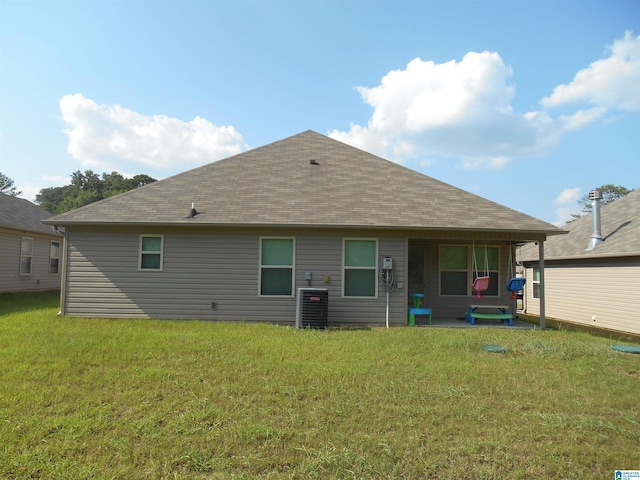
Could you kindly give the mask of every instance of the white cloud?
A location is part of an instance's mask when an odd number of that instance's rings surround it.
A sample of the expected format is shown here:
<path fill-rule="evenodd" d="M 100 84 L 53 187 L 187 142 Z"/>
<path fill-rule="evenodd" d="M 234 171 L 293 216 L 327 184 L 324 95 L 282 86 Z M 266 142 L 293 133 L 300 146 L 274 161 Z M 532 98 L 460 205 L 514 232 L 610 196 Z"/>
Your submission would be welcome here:
<path fill-rule="evenodd" d="M 25 182 L 16 186 L 17 190 L 21 192 L 18 196 L 29 201 L 33 203 L 35 202 L 36 195 L 40 192 L 41 189 L 46 187 L 39 186 L 32 182 Z"/>
<path fill-rule="evenodd" d="M 557 207 L 554 212 L 557 219 L 553 224 L 557 226 L 562 226 L 572 219 L 572 214 L 576 214 L 579 209 L 578 201 L 580 196 L 580 188 L 566 188 L 553 201 Z"/>
<path fill-rule="evenodd" d="M 555 204 L 560 205 L 577 202 L 579 198 L 580 194 L 580 188 L 567 188 L 558 195 L 554 201 Z"/>
<path fill-rule="evenodd" d="M 580 110 L 568 116 L 560 116 L 557 121 L 558 125 L 565 131 L 574 131 L 583 128 L 597 119 L 602 117 L 606 113 L 606 109 L 602 107 L 596 107 L 586 110 Z"/>
<path fill-rule="evenodd" d="M 362 98 L 374 110 L 366 125 L 351 124 L 348 131 L 328 131 L 329 136 L 396 161 L 416 160 L 419 164 L 424 158 L 451 157 L 458 158 L 461 167 L 467 169 L 503 169 L 514 159 L 544 155 L 556 148 L 565 133 L 581 129 L 601 118 L 612 108 L 640 111 L 640 38 L 626 32 L 624 38 L 614 42 L 609 58 L 597 61 L 578 73 L 571 84 L 557 86 L 551 96 L 541 100 L 542 109 L 523 113 L 514 111 L 511 103 L 515 95 L 515 87 L 511 82 L 512 70 L 496 52 L 469 52 L 461 60 L 438 63 L 417 58 L 408 63 L 405 69 L 391 71 L 382 78 L 379 85 L 372 87 L 356 87 Z M 547 108 L 575 101 L 589 102 L 589 107 L 552 117 Z"/>
<path fill-rule="evenodd" d="M 408 159 L 418 155 L 427 156 L 460 157 L 463 168 L 503 168 L 515 157 L 541 154 L 553 148 L 561 136 L 556 123 L 543 112 L 516 113 L 510 104 L 515 95 L 515 86 L 509 81 L 513 73 L 497 53 L 485 51 L 481 53 L 468 52 L 460 62 L 452 61 L 439 64 L 417 58 L 411 61 L 404 70 L 394 70 L 385 75 L 378 86 L 357 88 L 363 100 L 374 109 L 366 127 L 352 123 L 348 132 L 332 130 L 328 136 L 392 159 Z"/>
<path fill-rule="evenodd" d="M 356 124 L 351 124 L 349 132 L 343 132 L 335 130 L 329 133 L 329 136 L 335 139 L 371 153 L 383 156 L 387 155 L 389 148 L 389 142 L 385 139 L 377 135 L 375 131 L 366 128 Z"/>
<path fill-rule="evenodd" d="M 118 105 L 100 105 L 78 93 L 64 96 L 60 101 L 61 116 L 68 127 L 65 132 L 69 137 L 68 152 L 86 167 L 97 167 L 107 171 L 121 170 L 123 161 L 154 167 L 165 170 L 184 163 L 193 164 L 202 164 L 240 153 L 247 148 L 242 139 L 242 135 L 231 126 L 217 126 L 203 118 L 197 117 L 187 122 L 164 115 L 144 115 Z"/>
<path fill-rule="evenodd" d="M 627 31 L 622 39 L 617 39 L 610 48 L 610 57 L 593 62 L 590 66 L 578 72 L 571 83 L 556 86 L 551 95 L 542 99 L 541 103 L 544 107 L 549 108 L 572 103 L 588 103 L 600 107 L 631 111 L 640 111 L 640 46 L 640 35 L 634 37 L 631 31 Z"/>
<path fill-rule="evenodd" d="M 19 196 L 34 203 L 37 195 L 42 189 L 46 188 L 62 186 L 69 183 L 69 177 L 65 177 L 57 175 L 44 175 L 38 179 L 41 183 L 29 182 L 25 182 L 17 186 L 17 189 L 22 192 Z"/>

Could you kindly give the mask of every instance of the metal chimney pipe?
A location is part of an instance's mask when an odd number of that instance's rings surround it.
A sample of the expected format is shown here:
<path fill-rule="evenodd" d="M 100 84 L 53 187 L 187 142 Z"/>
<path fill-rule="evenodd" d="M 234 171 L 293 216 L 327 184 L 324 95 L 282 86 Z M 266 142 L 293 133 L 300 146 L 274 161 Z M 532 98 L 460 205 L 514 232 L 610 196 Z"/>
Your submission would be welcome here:
<path fill-rule="evenodd" d="M 602 193 L 596 189 L 589 192 L 589 199 L 592 200 L 592 234 L 586 251 L 593 250 L 598 245 L 604 241 L 601 232 L 601 221 L 600 202 L 602 198 Z"/>

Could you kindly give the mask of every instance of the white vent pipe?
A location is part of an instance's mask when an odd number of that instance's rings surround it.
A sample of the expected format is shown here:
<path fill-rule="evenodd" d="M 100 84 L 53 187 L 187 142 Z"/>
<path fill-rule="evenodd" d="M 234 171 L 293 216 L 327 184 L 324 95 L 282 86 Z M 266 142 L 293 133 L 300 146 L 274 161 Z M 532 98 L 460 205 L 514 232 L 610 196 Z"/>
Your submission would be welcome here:
<path fill-rule="evenodd" d="M 604 241 L 601 232 L 601 219 L 600 204 L 602 197 L 602 193 L 596 189 L 589 192 L 589 199 L 592 200 L 592 234 L 586 251 L 593 250 L 598 245 Z"/>

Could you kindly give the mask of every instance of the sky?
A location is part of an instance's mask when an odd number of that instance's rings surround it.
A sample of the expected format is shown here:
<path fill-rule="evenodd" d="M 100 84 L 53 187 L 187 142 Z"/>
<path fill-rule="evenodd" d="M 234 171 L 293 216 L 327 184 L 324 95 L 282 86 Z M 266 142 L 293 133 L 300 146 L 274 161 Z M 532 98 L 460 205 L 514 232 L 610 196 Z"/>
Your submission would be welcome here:
<path fill-rule="evenodd" d="M 159 180 L 311 129 L 498 203 L 559 226 L 581 211 L 578 199 L 600 185 L 611 184 L 640 189 L 640 3 L 636 0 L 541 0 L 467 1 L 283 0 L 65 1 L 0 0 L 0 171 L 14 181 L 23 198 L 33 201 L 40 189 L 68 184 L 72 172 L 90 170 L 96 173 L 147 174 Z M 372 179 L 384 189 L 384 178 Z"/>

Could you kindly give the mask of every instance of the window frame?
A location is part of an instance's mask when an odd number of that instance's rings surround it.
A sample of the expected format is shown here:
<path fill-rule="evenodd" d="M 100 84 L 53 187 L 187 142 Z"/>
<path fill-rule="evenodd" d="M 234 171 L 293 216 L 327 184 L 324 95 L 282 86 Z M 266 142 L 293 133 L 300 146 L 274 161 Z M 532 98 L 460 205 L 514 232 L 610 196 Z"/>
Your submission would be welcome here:
<path fill-rule="evenodd" d="M 140 234 L 139 237 L 138 262 L 138 271 L 147 272 L 159 272 L 163 271 L 164 267 L 164 234 Z M 143 242 L 145 238 L 160 238 L 160 250 L 153 250 L 143 251 Z M 153 268 L 143 267 L 143 255 L 159 255 L 159 268 Z"/>
<path fill-rule="evenodd" d="M 50 243 L 49 269 L 49 275 L 60 275 L 60 263 L 61 255 L 62 241 L 52 240 Z M 56 271 L 52 273 L 52 260 L 57 260 Z M 53 250 L 54 244 L 57 244 L 57 256 L 53 256 Z"/>
<path fill-rule="evenodd" d="M 540 279 L 540 267 L 535 264 L 532 268 L 532 298 L 536 299 L 540 299 L 540 288 L 541 284 Z"/>
<path fill-rule="evenodd" d="M 24 276 L 28 276 L 32 275 L 33 267 L 33 262 L 35 242 L 34 237 L 22 236 L 21 239 L 20 249 L 19 266 L 19 275 Z M 28 266 L 29 264 L 29 272 L 23 272 L 23 259 L 29 259 Z M 24 250 L 25 240 L 30 241 L 30 253 L 25 255 Z"/>
<path fill-rule="evenodd" d="M 292 236 L 259 236 L 259 243 L 258 274 L 257 291 L 258 297 L 271 298 L 290 298 L 295 297 L 296 292 L 295 283 L 296 245 L 296 237 Z M 284 269 L 289 267 L 291 270 L 291 294 L 270 294 L 262 292 L 262 287 L 263 269 Z M 291 265 L 263 265 L 263 240 L 291 240 L 292 244 L 291 245 Z"/>
<path fill-rule="evenodd" d="M 441 297 L 456 297 L 460 298 L 473 296 L 472 286 L 475 274 L 473 262 L 473 249 L 477 248 L 485 249 L 484 245 L 480 246 L 471 244 L 442 244 L 438 245 L 438 295 Z M 466 294 L 446 294 L 442 293 L 442 272 L 466 272 L 467 277 Z M 459 269 L 448 269 L 444 270 L 442 267 L 442 249 L 448 247 L 466 248 L 467 252 L 467 265 L 465 270 Z M 488 274 L 495 273 L 497 278 L 498 286 L 496 294 L 492 294 L 482 291 L 482 295 L 489 298 L 500 298 L 502 295 L 499 285 L 502 271 L 500 258 L 501 252 L 501 245 L 490 245 L 486 244 L 486 249 L 497 249 L 497 269 L 489 269 Z M 478 276 L 483 276 L 485 267 L 478 262 Z"/>
<path fill-rule="evenodd" d="M 342 298 L 355 299 L 377 299 L 379 288 L 378 279 L 379 238 L 374 237 L 344 237 L 342 240 L 341 284 L 341 294 Z M 346 246 L 348 241 L 370 241 L 375 243 L 374 266 L 355 266 L 345 265 L 346 259 Z M 346 270 L 372 270 L 374 274 L 374 294 L 365 296 L 359 295 L 348 295 L 346 291 Z"/>
<path fill-rule="evenodd" d="M 473 271 L 470 271 L 470 264 L 473 262 L 469 255 L 469 246 L 464 244 L 440 244 L 438 247 L 438 292 L 439 296 L 450 297 L 465 297 L 469 295 L 470 287 L 469 278 L 469 274 L 473 275 Z M 463 294 L 446 294 L 442 293 L 442 276 L 443 272 L 464 272 L 466 275 L 466 292 Z M 466 264 L 464 269 L 444 269 L 442 266 L 442 260 L 443 254 L 442 252 L 444 248 L 462 248 L 466 249 Z"/>

